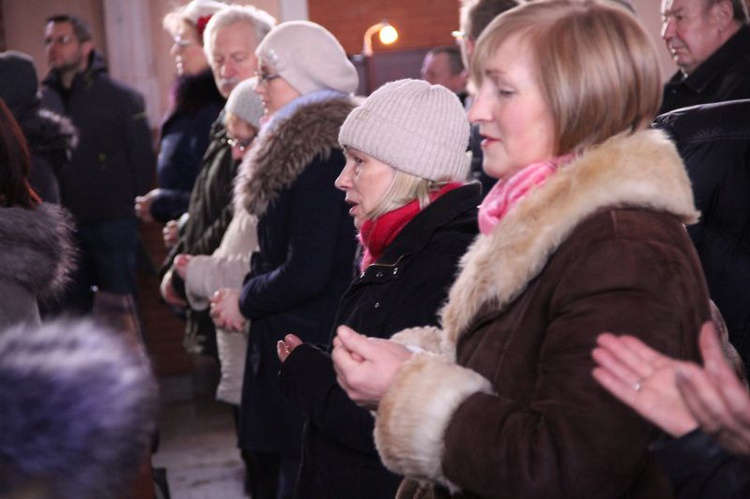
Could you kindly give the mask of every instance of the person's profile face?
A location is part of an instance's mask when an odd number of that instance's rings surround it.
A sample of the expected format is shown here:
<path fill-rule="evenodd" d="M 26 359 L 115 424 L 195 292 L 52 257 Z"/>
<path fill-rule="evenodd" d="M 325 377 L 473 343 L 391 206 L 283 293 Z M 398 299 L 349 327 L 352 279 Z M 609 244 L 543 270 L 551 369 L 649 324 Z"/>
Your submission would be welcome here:
<path fill-rule="evenodd" d="M 482 140 L 481 145 L 484 155 L 483 169 L 490 176 L 500 179 L 507 178 L 526 166 L 553 158 L 556 150 L 556 138 L 553 114 L 544 97 L 535 68 L 533 55 L 528 42 L 518 35 L 505 39 L 483 65 L 481 84 L 468 116 L 472 123 L 478 124 Z"/>
<path fill-rule="evenodd" d="M 227 136 L 227 143 L 231 149 L 232 159 L 236 161 L 240 160 L 249 150 L 257 134 L 257 130 L 250 124 L 231 113 L 227 113 L 227 120 L 226 124 Z"/>
<path fill-rule="evenodd" d="M 718 14 L 719 2 L 707 8 L 706 0 L 663 0 L 661 8 L 662 22 L 661 35 L 674 61 L 685 73 L 690 74 L 707 59 L 722 45 L 724 40 L 721 34 L 721 23 Z"/>
<path fill-rule="evenodd" d="M 172 34 L 173 38 L 173 43 L 170 52 L 175 61 L 176 70 L 178 75 L 194 75 L 199 73 L 208 67 L 208 62 L 196 29 L 194 26 L 187 22 L 181 22 L 177 26 Z"/>
<path fill-rule="evenodd" d="M 367 218 L 368 214 L 372 212 L 384 198 L 395 177 L 395 169 L 385 163 L 354 148 L 348 147 L 345 152 L 346 163 L 335 183 L 336 187 L 346 193 L 345 200 L 350 206 L 349 214 L 354 220 L 355 227 L 359 229 Z"/>

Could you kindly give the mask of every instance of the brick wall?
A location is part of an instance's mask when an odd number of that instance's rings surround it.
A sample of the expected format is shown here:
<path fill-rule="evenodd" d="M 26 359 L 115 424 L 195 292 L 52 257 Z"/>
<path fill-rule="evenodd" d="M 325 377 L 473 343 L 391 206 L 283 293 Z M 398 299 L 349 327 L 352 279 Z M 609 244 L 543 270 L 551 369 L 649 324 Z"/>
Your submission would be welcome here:
<path fill-rule="evenodd" d="M 4 51 L 7 50 L 7 45 L 5 33 L 5 19 L 4 12 L 3 3 L 4 2 L 0 1 L 0 51 Z"/>

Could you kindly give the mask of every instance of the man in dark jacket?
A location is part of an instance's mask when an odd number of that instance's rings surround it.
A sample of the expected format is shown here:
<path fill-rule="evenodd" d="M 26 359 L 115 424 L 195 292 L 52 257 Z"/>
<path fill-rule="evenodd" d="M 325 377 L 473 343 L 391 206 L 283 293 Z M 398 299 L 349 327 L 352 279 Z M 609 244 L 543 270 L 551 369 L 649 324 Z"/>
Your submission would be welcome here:
<path fill-rule="evenodd" d="M 659 114 L 683 107 L 716 102 L 750 98 L 750 31 L 747 8 L 743 0 L 662 0 L 662 37 L 679 69 L 665 85 L 663 102 Z"/>
<path fill-rule="evenodd" d="M 47 107 L 70 117 L 80 133 L 79 144 L 59 178 L 62 204 L 72 212 L 76 223 L 76 241 L 80 255 L 80 266 L 74 278 L 74 284 L 65 303 L 70 312 L 83 314 L 91 310 L 93 299 L 92 287 L 124 296 L 135 291 L 135 259 L 137 243 L 137 224 L 133 208 L 135 196 L 146 192 L 153 179 L 155 158 L 142 96 L 132 89 L 108 78 L 106 66 L 100 54 L 96 52 L 89 25 L 74 16 L 58 15 L 49 18 L 46 26 L 44 42 L 51 71 L 43 82 L 43 102 Z"/>
<path fill-rule="evenodd" d="M 688 227 L 689 234 L 696 247 L 709 288 L 710 295 L 723 315 L 729 334 L 730 341 L 742 358 L 746 367 L 750 369 L 750 263 L 750 122 L 750 99 L 681 109 L 658 117 L 655 125 L 670 134 L 683 158 L 692 185 L 696 206 L 702 212 L 699 222 Z"/>

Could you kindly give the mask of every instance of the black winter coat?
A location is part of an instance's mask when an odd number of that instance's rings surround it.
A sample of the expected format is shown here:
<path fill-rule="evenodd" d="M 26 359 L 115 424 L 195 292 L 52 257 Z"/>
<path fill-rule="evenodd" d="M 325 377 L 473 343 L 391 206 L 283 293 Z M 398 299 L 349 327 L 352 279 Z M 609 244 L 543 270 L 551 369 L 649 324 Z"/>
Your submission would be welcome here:
<path fill-rule="evenodd" d="M 702 214 L 698 223 L 688 226 L 688 232 L 696 247 L 709 288 L 710 295 L 725 319 L 731 342 L 743 359 L 746 368 L 750 368 L 750 99 L 682 109 L 658 117 L 654 125 L 669 133 L 685 163 L 692 185 L 696 206 Z"/>
<path fill-rule="evenodd" d="M 750 26 L 744 25 L 730 39 L 705 61 L 692 73 L 686 77 L 680 70 L 665 84 L 663 99 L 659 114 L 689 106 L 750 98 Z"/>
<path fill-rule="evenodd" d="M 232 217 L 232 187 L 239 163 L 231 158 L 231 149 L 226 142 L 226 129 L 223 123 L 223 111 L 213 125 L 211 131 L 211 141 L 203 157 L 201 170 L 195 181 L 188 206 L 188 218 L 182 228 L 179 241 L 170 251 L 160 272 L 161 276 L 171 267 L 174 257 L 181 253 L 193 255 L 210 255 L 219 245 Z M 188 352 L 217 356 L 215 327 L 208 310 L 200 311 L 188 309 L 187 314 L 186 333 L 183 345 Z M 184 282 L 173 272 L 173 283 L 176 291 L 184 296 Z"/>
<path fill-rule="evenodd" d="M 70 91 L 63 88 L 58 73 L 53 69 L 43 82 L 42 101 L 44 107 L 70 117 L 79 132 L 79 142 L 69 162 L 60 173 L 59 180 L 62 204 L 70 210 L 78 224 L 82 224 L 134 217 L 134 198 L 148 191 L 154 179 L 155 155 L 142 95 L 130 88 L 109 78 L 106 66 L 100 55 L 92 50 L 88 69 L 75 75 Z"/>
<path fill-rule="evenodd" d="M 154 200 L 150 210 L 152 216 L 163 223 L 178 218 L 187 210 L 193 186 L 202 166 L 202 160 L 211 139 L 211 127 L 225 104 L 225 100 L 217 90 L 211 70 L 207 69 L 196 75 L 182 77 L 176 82 L 175 95 L 175 107 L 162 123 L 160 145 L 157 167 L 159 194 Z"/>
<path fill-rule="evenodd" d="M 750 458 L 731 454 L 726 451 L 712 438 L 698 429 L 680 438 L 653 445 L 652 451 L 659 463 L 668 475 L 677 496 L 681 499 L 745 499 L 750 497 Z"/>
<path fill-rule="evenodd" d="M 251 321 L 241 405 L 240 446 L 249 451 L 276 452 L 288 457 L 299 457 L 302 420 L 291 404 L 282 399 L 277 378 L 280 366 L 275 346 L 287 333 L 294 333 L 307 342 L 320 343 L 328 340 L 338 302 L 351 281 L 356 243 L 355 231 L 342 192 L 333 185 L 346 161 L 338 143 L 338 130 L 354 105 L 348 98 L 336 98 L 310 103 L 307 96 L 302 96 L 303 104 L 271 130 L 266 129 L 243 161 L 237 185 L 239 203 L 252 215 L 258 217 L 258 250 L 252 255 L 250 272 L 246 278 L 239 300 L 240 310 Z"/>
<path fill-rule="evenodd" d="M 470 184 L 445 193 L 411 220 L 386 249 L 383 255 L 356 278 L 341 300 L 334 325 L 345 324 L 367 336 L 384 338 L 409 327 L 437 325 L 437 314 L 456 275 L 458 262 L 477 233 L 477 207 L 481 200 L 479 184 Z M 336 375 L 329 355 L 309 345 L 301 345 L 293 351 L 282 366 L 280 381 L 283 394 L 300 409 L 306 419 L 303 441 L 303 458 L 296 496 L 301 498 L 393 498 L 402 478 L 390 472 L 382 465 L 373 441 L 373 419 L 370 412 L 355 405 L 336 382 Z"/>

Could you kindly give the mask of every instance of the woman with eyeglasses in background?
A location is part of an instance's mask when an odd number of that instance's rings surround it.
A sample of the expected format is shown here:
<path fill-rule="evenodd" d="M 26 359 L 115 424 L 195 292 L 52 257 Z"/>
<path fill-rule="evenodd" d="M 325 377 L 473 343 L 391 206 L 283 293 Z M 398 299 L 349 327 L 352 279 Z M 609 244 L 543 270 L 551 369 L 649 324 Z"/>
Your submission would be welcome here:
<path fill-rule="evenodd" d="M 248 271 L 250 255 L 257 247 L 257 233 L 255 221 L 244 209 L 238 208 L 235 212 L 218 248 L 210 255 L 177 254 L 174 260 L 175 271 L 185 281 L 185 293 L 192 310 L 208 310 L 210 299 L 217 290 L 224 287 L 237 288 L 241 286 L 245 275 Z M 257 79 L 251 78 L 240 83 L 233 89 L 225 106 L 225 119 L 227 130 L 227 142 L 231 147 L 232 158 L 237 161 L 249 154 L 258 132 L 264 111 L 263 104 L 255 91 Z M 247 339 L 246 331 L 228 331 L 223 328 L 216 328 L 217 351 L 221 375 L 216 392 L 216 398 L 231 405 L 237 410 L 240 403 Z M 242 193 L 238 193 L 234 203 L 241 207 Z"/>
<path fill-rule="evenodd" d="M 203 31 L 212 15 L 227 5 L 213 0 L 194 0 L 189 3 L 167 14 L 163 20 L 163 25 L 174 41 L 170 52 L 175 62 L 177 77 L 170 96 L 170 110 L 161 125 L 157 168 L 158 188 L 136 198 L 135 205 L 136 214 L 143 221 L 158 221 L 164 223 L 179 218 L 187 209 L 193 185 L 201 167 L 201 160 L 209 144 L 211 127 L 226 102 L 217 88 L 203 48 Z"/>
<path fill-rule="evenodd" d="M 358 85 L 358 75 L 338 41 L 324 28 L 311 22 L 299 21 L 284 23 L 273 29 L 257 47 L 257 90 L 267 113 L 252 154 L 242 162 L 236 185 L 243 196 L 242 208 L 257 219 L 259 249 L 252 254 L 250 270 L 241 289 L 220 289 L 212 303 L 212 315 L 218 327 L 241 330 L 250 322 L 240 418 L 240 446 L 244 451 L 250 474 L 251 495 L 255 499 L 291 497 L 300 457 L 302 419 L 294 407 L 282 398 L 277 379 L 280 366 L 275 345 L 287 334 L 294 333 L 307 343 L 324 343 L 328 341 L 338 301 L 350 283 L 353 273 L 356 238 L 343 193 L 333 184 L 346 162 L 338 140 L 339 128 L 354 106 L 352 95 Z"/>

